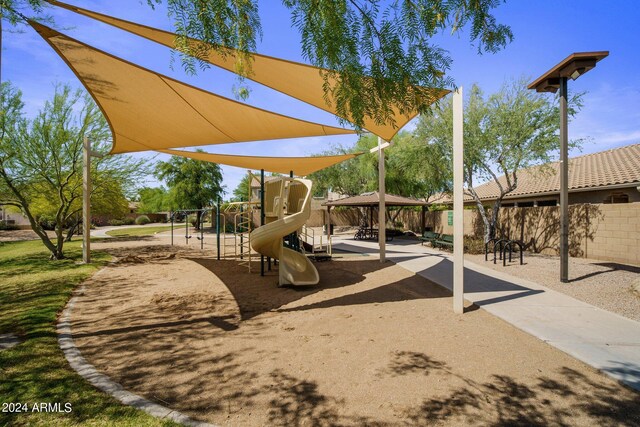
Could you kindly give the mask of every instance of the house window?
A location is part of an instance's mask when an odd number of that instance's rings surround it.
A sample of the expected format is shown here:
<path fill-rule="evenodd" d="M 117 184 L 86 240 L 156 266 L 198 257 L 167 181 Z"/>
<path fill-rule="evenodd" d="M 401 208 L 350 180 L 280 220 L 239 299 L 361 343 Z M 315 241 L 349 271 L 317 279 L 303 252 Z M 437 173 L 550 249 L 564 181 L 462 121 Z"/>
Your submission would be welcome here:
<path fill-rule="evenodd" d="M 557 201 L 555 200 L 541 200 L 537 202 L 537 206 L 557 206 Z"/>
<path fill-rule="evenodd" d="M 625 193 L 621 192 L 612 192 L 604 201 L 603 203 L 607 204 L 622 203 L 629 203 L 629 195 Z"/>

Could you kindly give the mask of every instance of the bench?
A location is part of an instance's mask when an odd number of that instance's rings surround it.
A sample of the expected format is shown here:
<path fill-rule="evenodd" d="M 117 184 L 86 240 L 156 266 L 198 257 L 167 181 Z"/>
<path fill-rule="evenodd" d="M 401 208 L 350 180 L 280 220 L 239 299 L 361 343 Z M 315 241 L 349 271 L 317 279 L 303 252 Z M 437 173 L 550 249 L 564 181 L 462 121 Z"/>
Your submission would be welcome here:
<path fill-rule="evenodd" d="M 442 234 L 439 239 L 437 239 L 433 242 L 433 246 L 436 247 L 445 248 L 449 248 L 453 249 L 453 235 Z"/>
<path fill-rule="evenodd" d="M 433 246 L 435 240 L 437 240 L 440 236 L 440 234 L 432 231 L 426 231 L 422 234 L 424 235 L 418 238 L 421 240 L 421 244 L 422 246 L 425 242 L 429 242 Z"/>

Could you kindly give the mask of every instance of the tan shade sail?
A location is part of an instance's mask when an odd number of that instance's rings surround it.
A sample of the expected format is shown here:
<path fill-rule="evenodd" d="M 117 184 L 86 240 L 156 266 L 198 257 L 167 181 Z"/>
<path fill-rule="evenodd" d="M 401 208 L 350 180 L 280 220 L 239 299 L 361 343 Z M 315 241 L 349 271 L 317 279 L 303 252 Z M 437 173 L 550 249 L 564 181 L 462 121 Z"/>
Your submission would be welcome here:
<path fill-rule="evenodd" d="M 325 99 L 323 72 L 328 70 L 304 64 L 253 53 L 250 79 L 331 113 L 338 115 L 333 100 L 329 104 Z M 51 0 L 50 3 L 135 34 L 171 48 L 176 49 L 176 34 L 109 16 L 56 1 Z M 364 128 L 388 141 L 408 122 L 417 115 L 417 111 L 407 115 L 401 114 L 398 108 L 391 106 L 395 124 L 386 124 L 376 123 L 374 119 L 365 117 Z M 228 71 L 235 72 L 235 50 L 227 48 L 227 54 L 223 55 L 214 50 L 210 50 L 208 56 L 201 59 Z M 450 91 L 441 89 L 415 88 L 415 93 L 424 98 L 430 104 L 445 96 Z M 189 38 L 189 42 L 195 46 L 204 42 Z M 329 79 L 328 83 L 331 88 L 335 85 L 335 79 Z"/>
<path fill-rule="evenodd" d="M 354 158 L 364 153 L 353 153 L 341 155 L 329 156 L 305 157 L 277 157 L 247 156 L 229 155 L 178 150 L 157 150 L 158 152 L 185 157 L 193 159 L 249 169 L 254 170 L 264 169 L 265 171 L 288 174 L 292 171 L 296 176 L 305 176 L 309 174 L 349 159 Z"/>
<path fill-rule="evenodd" d="M 99 105 L 108 121 L 113 134 L 112 154 L 168 148 L 300 137 L 346 134 L 355 132 L 351 130 L 318 124 L 281 115 L 257 108 L 199 89 L 110 55 L 40 24 L 30 21 L 34 28 L 67 63 Z"/>

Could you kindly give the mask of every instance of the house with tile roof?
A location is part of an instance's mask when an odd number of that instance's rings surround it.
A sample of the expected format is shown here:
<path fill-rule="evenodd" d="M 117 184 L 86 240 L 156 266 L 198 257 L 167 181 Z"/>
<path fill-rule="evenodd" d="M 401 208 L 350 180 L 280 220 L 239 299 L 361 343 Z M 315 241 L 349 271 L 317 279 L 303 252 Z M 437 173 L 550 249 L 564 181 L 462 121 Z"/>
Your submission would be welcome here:
<path fill-rule="evenodd" d="M 569 159 L 569 204 L 590 203 L 625 203 L 640 202 L 640 143 L 576 157 Z M 560 186 L 559 161 L 548 164 L 524 169 L 518 172 L 518 187 L 503 199 L 502 206 L 507 207 L 555 206 L 559 204 L 559 192 Z M 474 188 L 482 201 L 493 202 L 499 195 L 499 185 L 493 180 Z M 465 196 L 465 204 L 475 204 L 471 196 Z M 506 185 L 506 176 L 500 176 L 499 183 Z"/>

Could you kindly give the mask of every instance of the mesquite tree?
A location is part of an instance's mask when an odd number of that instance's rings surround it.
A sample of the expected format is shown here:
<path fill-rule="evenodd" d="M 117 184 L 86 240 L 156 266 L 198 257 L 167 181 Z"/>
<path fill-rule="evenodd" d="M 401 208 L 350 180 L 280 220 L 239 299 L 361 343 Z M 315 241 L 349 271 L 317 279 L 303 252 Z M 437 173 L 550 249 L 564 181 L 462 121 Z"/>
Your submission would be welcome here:
<path fill-rule="evenodd" d="M 290 14 L 291 24 L 300 32 L 301 53 L 312 64 L 329 70 L 323 77 L 333 80 L 340 73 L 336 86 L 325 84 L 325 92 L 333 101 L 339 116 L 350 117 L 356 125 L 361 126 L 366 115 L 380 122 L 391 122 L 392 105 L 398 106 L 401 113 L 412 111 L 427 111 L 431 98 L 417 96 L 411 87 L 453 88 L 453 80 L 448 74 L 452 61 L 450 54 L 434 41 L 444 33 L 457 35 L 465 31 L 478 53 L 499 51 L 513 39 L 511 28 L 496 21 L 493 12 L 504 0 L 292 0 L 281 0 L 285 10 Z M 184 68 L 195 73 L 198 67 L 207 68 L 206 63 L 196 61 L 193 57 L 203 57 L 213 49 L 225 54 L 224 46 L 238 49 L 241 53 L 236 56 L 235 69 L 242 76 L 251 76 L 251 51 L 255 51 L 262 36 L 261 17 L 257 0 L 146 0 L 151 7 L 164 3 L 173 22 Z M 41 18 L 47 16 L 49 4 L 44 0 L 2 0 L 2 16 L 15 24 L 23 19 L 20 14 Z M 204 40 L 208 44 L 188 45 L 186 37 Z M 238 96 L 246 97 L 249 93 L 245 85 L 240 85 Z"/>

